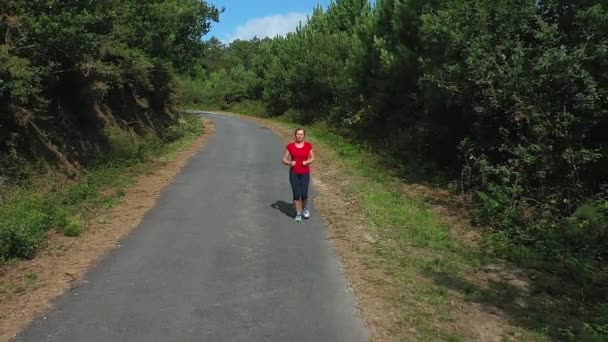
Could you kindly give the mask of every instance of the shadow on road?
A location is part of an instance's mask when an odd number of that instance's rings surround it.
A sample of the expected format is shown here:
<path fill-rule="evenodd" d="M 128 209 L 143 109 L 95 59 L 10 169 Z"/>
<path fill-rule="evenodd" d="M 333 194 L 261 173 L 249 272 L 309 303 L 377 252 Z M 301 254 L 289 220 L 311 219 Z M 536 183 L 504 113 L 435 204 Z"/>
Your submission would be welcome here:
<path fill-rule="evenodd" d="M 284 214 L 290 217 L 295 217 L 295 211 L 292 204 L 284 201 L 279 200 L 274 203 L 271 204 L 271 207 L 280 211 Z"/>

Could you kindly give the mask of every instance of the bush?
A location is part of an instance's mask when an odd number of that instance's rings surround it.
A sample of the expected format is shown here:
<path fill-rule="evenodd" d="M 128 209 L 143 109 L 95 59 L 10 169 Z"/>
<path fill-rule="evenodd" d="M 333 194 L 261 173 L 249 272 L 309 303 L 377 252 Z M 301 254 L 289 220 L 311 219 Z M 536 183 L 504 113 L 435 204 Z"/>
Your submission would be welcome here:
<path fill-rule="evenodd" d="M 195 137 L 200 136 L 203 132 L 203 125 L 201 120 L 198 116 L 190 114 L 182 114 L 175 124 L 168 127 L 164 133 L 163 139 L 167 142 L 171 142 L 187 137 Z"/>
<path fill-rule="evenodd" d="M 33 256 L 38 245 L 52 221 L 52 214 L 50 213 L 49 206 L 43 199 L 35 196 L 26 198 L 22 198 L 8 205 L 4 205 L 0 206 L 0 260 L 4 260 L 12 258 L 29 258 Z"/>

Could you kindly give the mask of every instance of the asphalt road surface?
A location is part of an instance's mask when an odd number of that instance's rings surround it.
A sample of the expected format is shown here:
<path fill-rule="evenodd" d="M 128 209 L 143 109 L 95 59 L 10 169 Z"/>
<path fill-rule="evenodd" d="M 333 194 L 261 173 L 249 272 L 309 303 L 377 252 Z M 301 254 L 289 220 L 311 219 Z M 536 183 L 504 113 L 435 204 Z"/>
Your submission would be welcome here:
<path fill-rule="evenodd" d="M 57 300 L 51 311 L 36 320 L 17 337 L 18 341 L 319 341 L 366 341 L 369 335 L 355 307 L 355 302 L 317 212 L 311 208 L 312 218 L 297 224 L 292 218 L 291 197 L 287 168 L 280 163 L 285 146 L 276 134 L 245 119 L 209 113 L 201 113 L 216 123 L 216 133 L 162 194 L 155 207 L 148 212 L 139 227 L 123 240 L 120 247 L 114 250 L 87 274 L 81 286 L 71 290 Z"/>

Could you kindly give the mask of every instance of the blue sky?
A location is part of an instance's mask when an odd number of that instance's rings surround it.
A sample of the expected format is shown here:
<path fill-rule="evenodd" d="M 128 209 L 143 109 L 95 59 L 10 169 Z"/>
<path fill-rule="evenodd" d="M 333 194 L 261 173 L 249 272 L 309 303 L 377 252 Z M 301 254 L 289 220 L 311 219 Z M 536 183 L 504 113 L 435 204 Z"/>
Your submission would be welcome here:
<path fill-rule="evenodd" d="M 332 0 L 262 0 L 258 1 L 250 0 L 207 0 L 218 8 L 225 7 L 225 11 L 221 14 L 219 23 L 214 23 L 209 34 L 205 36 L 205 39 L 215 36 L 226 43 L 230 42 L 235 39 L 250 39 L 256 36 L 260 38 L 267 36 L 271 37 L 284 34 L 295 29 L 299 21 L 305 21 L 307 15 L 311 14 L 314 7 L 319 4 L 326 8 Z"/>

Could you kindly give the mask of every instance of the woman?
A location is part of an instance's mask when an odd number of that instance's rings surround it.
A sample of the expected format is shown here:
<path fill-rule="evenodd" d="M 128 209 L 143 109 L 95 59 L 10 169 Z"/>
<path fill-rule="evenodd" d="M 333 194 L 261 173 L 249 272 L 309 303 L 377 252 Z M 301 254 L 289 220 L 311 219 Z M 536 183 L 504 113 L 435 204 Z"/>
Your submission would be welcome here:
<path fill-rule="evenodd" d="M 302 128 L 297 128 L 294 133 L 295 135 L 295 141 L 287 145 L 282 161 L 286 165 L 290 166 L 289 178 L 292 188 L 294 205 L 296 210 L 295 222 L 301 222 L 303 218 L 308 219 L 311 215 L 307 208 L 308 190 L 310 179 L 310 165 L 315 159 L 312 144 L 304 141 L 305 137 L 305 130 Z"/>

